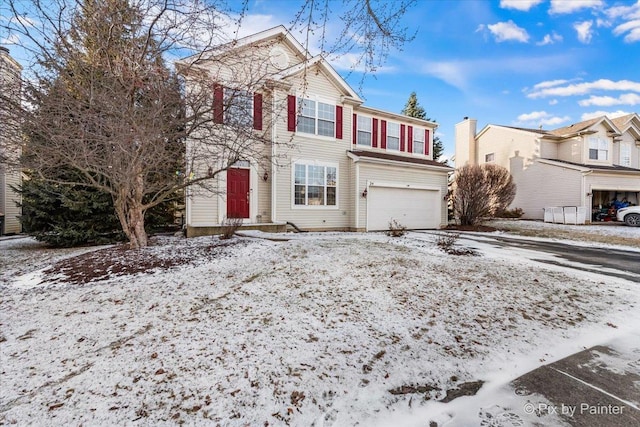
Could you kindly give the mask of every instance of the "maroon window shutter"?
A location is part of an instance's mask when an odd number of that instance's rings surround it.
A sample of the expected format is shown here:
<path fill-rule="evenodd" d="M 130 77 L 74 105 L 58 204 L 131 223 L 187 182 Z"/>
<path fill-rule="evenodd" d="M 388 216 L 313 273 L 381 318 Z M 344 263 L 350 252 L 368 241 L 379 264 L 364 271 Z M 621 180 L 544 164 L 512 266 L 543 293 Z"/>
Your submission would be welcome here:
<path fill-rule="evenodd" d="M 262 94 L 258 93 L 254 93 L 253 106 L 253 125 L 254 129 L 258 130 L 262 130 L 263 126 L 262 101 Z"/>
<path fill-rule="evenodd" d="M 296 126 L 296 97 L 292 95 L 288 95 L 287 128 L 288 131 L 295 132 Z"/>
<path fill-rule="evenodd" d="M 405 125 L 403 124 L 401 124 L 400 129 L 400 151 L 403 152 L 405 151 Z"/>
<path fill-rule="evenodd" d="M 336 138 L 339 139 L 343 139 L 343 107 L 341 106 L 336 106 Z"/>
<path fill-rule="evenodd" d="M 387 126 L 387 121 L 385 120 L 381 120 L 381 135 L 380 148 L 385 149 L 386 149 Z"/>
<path fill-rule="evenodd" d="M 412 126 L 408 126 L 407 133 L 407 152 L 412 153 L 413 151 L 413 128 Z"/>
<path fill-rule="evenodd" d="M 378 119 L 374 118 L 373 120 L 372 129 L 372 147 L 377 149 L 378 145 Z"/>
<path fill-rule="evenodd" d="M 224 119 L 223 96 L 224 98 L 223 86 L 216 83 L 214 86 L 213 110 L 214 123 L 221 124 L 223 123 Z"/>
<path fill-rule="evenodd" d="M 429 155 L 430 140 L 429 139 L 430 135 L 430 131 L 427 129 L 425 129 L 425 133 L 424 150 L 425 151 L 424 153 L 425 155 Z"/>
<path fill-rule="evenodd" d="M 353 114 L 352 125 L 352 131 L 353 137 L 352 135 L 353 141 L 353 145 L 356 145 L 357 143 L 357 115 L 355 114 Z"/>

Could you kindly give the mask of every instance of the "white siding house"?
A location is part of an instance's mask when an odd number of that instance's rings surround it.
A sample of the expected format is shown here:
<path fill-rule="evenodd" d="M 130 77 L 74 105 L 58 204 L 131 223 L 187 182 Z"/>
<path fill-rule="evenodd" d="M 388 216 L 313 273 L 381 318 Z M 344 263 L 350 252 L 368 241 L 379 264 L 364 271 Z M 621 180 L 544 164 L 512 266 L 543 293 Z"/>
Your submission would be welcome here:
<path fill-rule="evenodd" d="M 215 87 L 242 87 L 242 74 L 263 76 L 254 87 L 253 110 L 254 132 L 261 132 L 263 161 L 248 159 L 220 174 L 209 191 L 190 190 L 187 196 L 186 226 L 188 236 L 214 233 L 226 218 L 242 217 L 244 226 L 265 227 L 291 223 L 303 230 L 352 230 L 365 231 L 387 229 L 392 218 L 410 228 L 437 228 L 447 224 L 445 197 L 449 167 L 433 160 L 433 136 L 437 123 L 365 107 L 359 96 L 321 56 L 311 57 L 284 27 L 280 26 L 240 40 L 211 54 L 198 56 L 196 66 L 209 74 Z M 197 152 L 199 141 L 188 141 L 188 152 Z M 196 165 L 190 172 L 196 176 L 206 172 Z M 220 93 L 212 98 L 214 103 L 225 95 Z M 193 65 L 188 57 L 180 63 Z"/>
<path fill-rule="evenodd" d="M 19 159 L 21 152 L 19 141 L 20 134 L 16 127 L 12 125 L 10 115 L 6 111 L 0 111 L 0 150 L 6 150 L 0 153 L 0 158 L 9 159 L 6 163 L 0 163 L 0 235 L 20 233 L 22 228 L 19 219 L 21 212 L 19 205 L 22 197 L 12 189 L 22 184 L 22 176 L 19 167 Z M 9 54 L 8 48 L 0 47 L 0 93 L 4 96 L 19 96 L 20 86 L 20 76 L 22 68 Z M 7 108 L 7 103 L 2 103 L 2 109 Z"/>
<path fill-rule="evenodd" d="M 613 119 L 601 117 L 553 130 L 529 129 L 489 124 L 476 133 L 476 120 L 466 119 L 456 125 L 456 166 L 491 162 L 507 168 L 512 175 L 517 186 L 516 196 L 511 206 L 523 209 L 525 219 L 543 219 L 545 207 L 583 206 L 595 214 L 614 200 L 624 200 L 637 205 L 640 201 L 640 117 L 636 113 Z"/>

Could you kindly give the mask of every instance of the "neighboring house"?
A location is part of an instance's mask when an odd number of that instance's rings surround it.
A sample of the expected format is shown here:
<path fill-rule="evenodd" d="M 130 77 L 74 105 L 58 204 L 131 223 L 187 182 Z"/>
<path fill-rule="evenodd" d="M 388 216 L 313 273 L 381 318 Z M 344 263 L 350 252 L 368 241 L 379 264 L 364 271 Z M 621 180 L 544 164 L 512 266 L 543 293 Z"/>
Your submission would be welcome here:
<path fill-rule="evenodd" d="M 531 129 L 489 124 L 476 134 L 476 120 L 466 118 L 456 125 L 455 133 L 456 149 L 455 159 L 457 168 L 467 164 L 493 163 L 508 168 L 517 186 L 517 193 L 511 207 L 524 209 L 524 218 L 543 219 L 545 207 L 580 206 L 596 209 L 606 206 L 616 199 L 621 201 L 626 198 L 631 204 L 638 204 L 640 193 L 640 117 L 634 113 L 613 120 L 603 116 L 554 130 Z"/>
<path fill-rule="evenodd" d="M 19 141 L 21 137 L 19 131 L 7 109 L 11 108 L 8 97 L 16 97 L 12 100 L 18 100 L 21 83 L 21 72 L 22 68 L 9 54 L 9 50 L 0 46 L 0 100 L 2 104 L 0 110 L 0 159 L 8 159 L 8 162 L 0 163 L 0 235 L 17 233 L 21 233 L 21 224 L 19 220 L 21 212 L 19 205 L 22 197 L 11 188 L 21 186 L 21 173 L 19 168 L 20 146 Z"/>
<path fill-rule="evenodd" d="M 280 26 L 242 39 L 194 63 L 211 77 L 213 85 L 214 119 L 223 123 L 236 120 L 233 113 L 242 110 L 237 101 L 226 104 L 227 96 L 247 89 L 238 83 L 238 75 L 256 75 L 259 71 L 263 76 L 241 103 L 253 116 L 244 120 L 267 141 L 257 144 L 268 161 L 243 160 L 216 177 L 212 191 L 206 192 L 190 188 L 186 202 L 187 236 L 214 233 L 227 217 L 241 217 L 245 225 L 292 223 L 303 230 L 347 230 L 362 231 L 387 230 L 392 219 L 409 228 L 438 228 L 447 224 L 446 200 L 448 175 L 453 169 L 433 160 L 433 134 L 438 124 L 364 106 L 362 100 L 321 55 L 311 57 L 284 27 Z M 198 141 L 188 142 L 188 154 L 198 149 Z M 206 173 L 206 169 L 196 167 L 190 171 L 196 175 Z"/>

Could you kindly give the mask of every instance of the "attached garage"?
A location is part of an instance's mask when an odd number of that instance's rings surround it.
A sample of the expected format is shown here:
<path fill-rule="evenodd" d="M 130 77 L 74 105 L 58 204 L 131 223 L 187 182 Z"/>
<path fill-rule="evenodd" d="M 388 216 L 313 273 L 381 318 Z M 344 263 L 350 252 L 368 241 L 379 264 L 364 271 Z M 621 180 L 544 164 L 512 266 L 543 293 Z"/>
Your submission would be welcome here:
<path fill-rule="evenodd" d="M 450 167 L 435 161 L 418 157 L 361 150 L 348 151 L 348 156 L 352 160 L 351 177 L 355 199 L 354 226 L 351 228 L 359 231 L 380 231 L 389 230 L 389 224 L 393 219 L 408 229 L 436 229 L 447 225 L 447 207 L 445 197 L 447 193 L 448 175 L 454 170 Z"/>
<path fill-rule="evenodd" d="M 441 221 L 441 195 L 439 189 L 419 188 L 408 185 L 403 187 L 399 186 L 369 185 L 367 201 L 367 231 L 389 230 L 389 223 L 393 220 L 410 229 L 430 229 L 439 228 Z"/>

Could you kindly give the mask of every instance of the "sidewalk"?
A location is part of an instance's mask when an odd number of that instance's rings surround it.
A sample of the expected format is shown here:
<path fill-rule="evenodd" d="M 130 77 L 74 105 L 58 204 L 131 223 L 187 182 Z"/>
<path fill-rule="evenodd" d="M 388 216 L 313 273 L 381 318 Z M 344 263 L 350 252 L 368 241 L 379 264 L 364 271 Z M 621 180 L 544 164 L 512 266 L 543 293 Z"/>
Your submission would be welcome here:
<path fill-rule="evenodd" d="M 454 416 L 446 420 L 440 419 L 430 426 L 480 426 L 503 427 L 530 426 L 560 426 L 601 427 L 640 426 L 640 331 L 601 345 L 595 346 L 534 370 L 512 381 L 505 387 L 485 393 L 480 392 L 477 399 L 472 398 L 455 406 L 461 411 L 453 411 Z"/>

